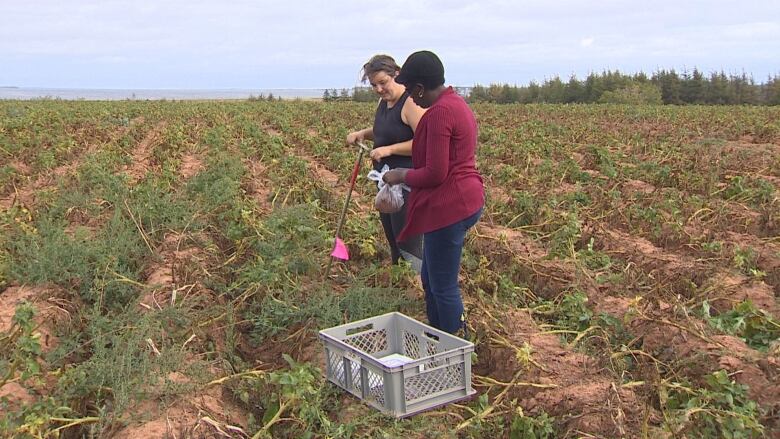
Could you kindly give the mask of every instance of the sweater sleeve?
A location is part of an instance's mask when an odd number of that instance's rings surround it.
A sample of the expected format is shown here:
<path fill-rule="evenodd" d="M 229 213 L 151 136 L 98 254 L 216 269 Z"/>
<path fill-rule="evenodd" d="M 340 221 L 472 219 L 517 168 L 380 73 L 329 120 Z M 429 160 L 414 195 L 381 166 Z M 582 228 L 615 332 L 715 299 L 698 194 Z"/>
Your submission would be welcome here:
<path fill-rule="evenodd" d="M 443 183 L 449 174 L 450 143 L 452 132 L 452 123 L 448 113 L 445 108 L 430 109 L 426 116 L 427 120 L 425 138 L 425 166 L 420 168 L 410 170 L 406 175 L 405 182 L 408 186 L 421 188 L 434 187 Z"/>

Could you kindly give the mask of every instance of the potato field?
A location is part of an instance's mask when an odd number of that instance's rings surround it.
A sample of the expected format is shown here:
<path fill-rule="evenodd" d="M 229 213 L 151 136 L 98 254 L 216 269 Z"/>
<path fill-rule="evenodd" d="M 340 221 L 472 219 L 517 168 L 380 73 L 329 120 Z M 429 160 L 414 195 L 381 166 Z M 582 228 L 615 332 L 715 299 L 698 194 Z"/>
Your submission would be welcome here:
<path fill-rule="evenodd" d="M 36 101 L 0 101 L 0 436 L 24 438 L 538 438 L 780 438 L 780 108 L 734 106 L 511 105 L 473 104 L 479 123 L 478 167 L 484 177 L 488 201 L 482 220 L 469 233 L 463 257 L 461 285 L 476 353 L 472 356 L 475 398 L 397 421 L 382 415 L 323 379 L 325 361 L 318 330 L 396 310 L 425 322 L 423 291 L 413 270 L 406 265 L 393 266 L 373 201 L 376 191 L 366 159 L 341 232 L 352 259 L 334 263 L 329 278 L 324 274 L 358 148 L 345 145 L 346 133 L 371 125 L 375 104 L 295 101 Z"/>

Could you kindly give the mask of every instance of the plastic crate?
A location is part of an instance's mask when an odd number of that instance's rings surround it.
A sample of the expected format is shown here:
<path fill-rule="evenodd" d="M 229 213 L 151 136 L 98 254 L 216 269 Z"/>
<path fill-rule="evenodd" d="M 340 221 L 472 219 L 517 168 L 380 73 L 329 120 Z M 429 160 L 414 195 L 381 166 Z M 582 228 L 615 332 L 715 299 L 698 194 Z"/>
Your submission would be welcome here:
<path fill-rule="evenodd" d="M 327 379 L 384 413 L 397 418 L 406 417 L 426 410 L 470 397 L 475 393 L 471 385 L 471 355 L 475 346 L 470 342 L 433 328 L 397 312 L 394 312 L 319 331 L 319 336 L 324 344 Z"/>

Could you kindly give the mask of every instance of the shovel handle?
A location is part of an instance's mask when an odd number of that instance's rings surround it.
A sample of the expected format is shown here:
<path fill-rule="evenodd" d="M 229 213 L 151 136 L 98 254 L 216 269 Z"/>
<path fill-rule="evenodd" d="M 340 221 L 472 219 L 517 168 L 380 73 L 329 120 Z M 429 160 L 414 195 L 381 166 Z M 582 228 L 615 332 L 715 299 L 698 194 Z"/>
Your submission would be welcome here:
<path fill-rule="evenodd" d="M 369 148 L 361 142 L 357 142 L 360 148 L 359 153 L 352 172 L 350 184 L 344 205 L 340 214 L 336 231 L 336 238 L 339 238 L 340 236 L 344 221 L 356 180 L 357 176 L 359 173 L 361 165 L 365 152 L 369 151 Z M 332 264 L 333 258 L 329 256 L 329 259 L 325 274 L 325 279 L 328 279 Z"/>
<path fill-rule="evenodd" d="M 350 189 L 354 188 L 355 183 L 360 170 L 361 160 L 362 162 L 363 151 L 361 151 L 360 155 L 360 159 L 357 160 L 354 166 L 350 181 Z"/>
<path fill-rule="evenodd" d="M 360 149 L 359 157 L 355 164 L 351 177 L 350 184 L 351 188 L 354 188 L 355 183 L 357 177 L 359 173 L 362 160 L 364 153 L 371 151 L 365 144 L 361 142 L 356 142 Z"/>

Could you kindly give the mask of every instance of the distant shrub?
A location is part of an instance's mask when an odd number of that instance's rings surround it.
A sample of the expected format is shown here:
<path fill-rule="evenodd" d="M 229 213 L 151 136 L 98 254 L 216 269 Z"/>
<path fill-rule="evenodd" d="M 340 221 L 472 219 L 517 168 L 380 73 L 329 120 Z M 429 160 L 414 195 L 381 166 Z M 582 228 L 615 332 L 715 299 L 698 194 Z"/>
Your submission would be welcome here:
<path fill-rule="evenodd" d="M 663 104 L 661 91 L 659 87 L 650 83 L 635 83 L 613 91 L 605 91 L 602 95 L 598 102 L 600 103 L 637 105 L 646 104 L 652 104 L 659 105 Z"/>

